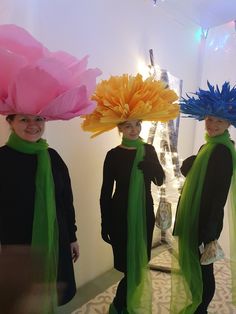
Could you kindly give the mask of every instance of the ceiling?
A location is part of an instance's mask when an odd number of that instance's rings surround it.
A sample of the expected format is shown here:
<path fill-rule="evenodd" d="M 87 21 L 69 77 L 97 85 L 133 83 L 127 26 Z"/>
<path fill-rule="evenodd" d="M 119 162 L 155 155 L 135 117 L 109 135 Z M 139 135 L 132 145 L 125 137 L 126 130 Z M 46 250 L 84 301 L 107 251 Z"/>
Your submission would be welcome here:
<path fill-rule="evenodd" d="M 156 8 L 158 6 L 172 15 L 179 20 L 188 20 L 199 25 L 204 28 L 209 28 L 221 25 L 231 21 L 236 20 L 236 0 L 156 0 Z"/>

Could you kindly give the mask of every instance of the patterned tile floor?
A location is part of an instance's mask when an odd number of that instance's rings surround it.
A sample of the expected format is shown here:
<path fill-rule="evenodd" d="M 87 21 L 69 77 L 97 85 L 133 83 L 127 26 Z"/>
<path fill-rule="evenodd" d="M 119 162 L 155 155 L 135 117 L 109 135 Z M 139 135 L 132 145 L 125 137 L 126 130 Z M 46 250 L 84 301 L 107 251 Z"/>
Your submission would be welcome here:
<path fill-rule="evenodd" d="M 236 308 L 231 303 L 230 280 L 230 275 L 229 262 L 222 260 L 215 263 L 216 287 L 216 292 L 213 300 L 209 308 L 209 314 L 236 314 Z M 153 314 L 168 314 L 169 312 L 168 305 L 169 307 L 170 293 L 170 276 L 168 273 L 151 270 L 153 289 Z M 116 290 L 117 284 L 114 284 L 103 292 L 99 294 L 94 298 L 73 312 L 71 314 L 107 314 L 109 306 L 113 299 Z M 169 266 L 170 258 L 168 251 L 165 251 L 151 260 L 151 264 L 165 266 Z"/>

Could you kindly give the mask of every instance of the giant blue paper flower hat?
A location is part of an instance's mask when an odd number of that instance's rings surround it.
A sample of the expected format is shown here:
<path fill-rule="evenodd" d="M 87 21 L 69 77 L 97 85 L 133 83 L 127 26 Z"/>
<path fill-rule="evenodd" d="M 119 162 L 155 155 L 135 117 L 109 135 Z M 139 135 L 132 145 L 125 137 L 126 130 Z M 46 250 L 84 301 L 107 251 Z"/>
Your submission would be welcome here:
<path fill-rule="evenodd" d="M 231 90 L 229 82 L 225 82 L 222 86 L 221 92 L 217 84 L 215 87 L 208 82 L 207 83 L 209 90 L 199 89 L 196 93 L 192 93 L 198 97 L 190 97 L 187 93 L 187 98 L 182 98 L 180 104 L 180 111 L 187 116 L 199 120 L 203 120 L 207 116 L 214 116 L 223 119 L 227 120 L 236 128 L 236 89 L 235 85 Z"/>

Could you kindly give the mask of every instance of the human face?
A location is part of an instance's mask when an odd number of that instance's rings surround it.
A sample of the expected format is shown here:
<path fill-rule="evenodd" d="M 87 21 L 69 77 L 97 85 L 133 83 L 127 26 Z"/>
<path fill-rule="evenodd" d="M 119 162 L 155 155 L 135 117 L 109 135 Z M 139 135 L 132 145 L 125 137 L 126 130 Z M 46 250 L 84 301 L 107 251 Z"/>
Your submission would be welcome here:
<path fill-rule="evenodd" d="M 37 142 L 41 137 L 44 131 L 45 127 L 45 120 L 44 118 L 40 116 L 30 115 L 16 114 L 12 120 L 8 120 L 9 123 L 13 131 L 22 139 L 29 142 Z"/>
<path fill-rule="evenodd" d="M 210 137 L 214 137 L 223 134 L 225 131 L 230 125 L 230 124 L 227 120 L 212 116 L 207 116 L 205 119 L 205 128 L 207 132 Z"/>
<path fill-rule="evenodd" d="M 121 133 L 122 133 L 124 138 L 131 140 L 135 140 L 139 138 L 139 135 L 141 131 L 141 121 L 139 120 L 132 120 L 130 121 L 126 121 L 120 124 L 119 124 L 118 128 Z"/>

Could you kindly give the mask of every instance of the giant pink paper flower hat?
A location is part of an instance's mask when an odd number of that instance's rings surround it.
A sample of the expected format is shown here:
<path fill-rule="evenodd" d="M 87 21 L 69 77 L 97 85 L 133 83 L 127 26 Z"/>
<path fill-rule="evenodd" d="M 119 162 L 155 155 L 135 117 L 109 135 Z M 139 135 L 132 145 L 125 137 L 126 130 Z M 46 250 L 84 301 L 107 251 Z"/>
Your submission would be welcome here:
<path fill-rule="evenodd" d="M 0 25 L 0 114 L 4 115 L 15 114 L 26 114 L 39 115 L 44 117 L 48 120 L 67 120 L 80 115 L 88 114 L 96 107 L 90 97 L 96 88 L 96 77 L 102 73 L 98 68 L 92 69 L 87 68 L 88 56 L 86 56 L 80 60 L 64 51 L 51 52 L 24 29 L 12 24 Z"/>

